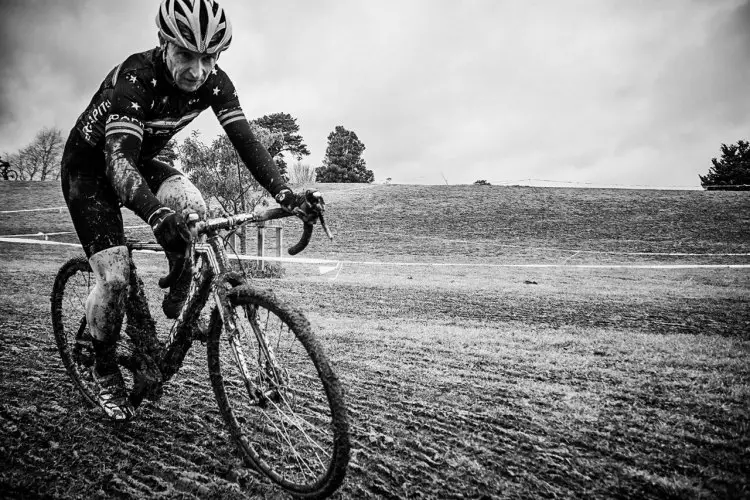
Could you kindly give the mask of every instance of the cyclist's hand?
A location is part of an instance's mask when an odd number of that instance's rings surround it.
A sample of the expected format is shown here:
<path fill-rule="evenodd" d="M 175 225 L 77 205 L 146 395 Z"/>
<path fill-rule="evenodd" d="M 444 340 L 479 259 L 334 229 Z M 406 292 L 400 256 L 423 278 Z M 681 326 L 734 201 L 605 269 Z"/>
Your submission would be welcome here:
<path fill-rule="evenodd" d="M 281 207 L 290 212 L 293 212 L 295 208 L 300 205 L 300 199 L 299 195 L 295 194 L 291 189 L 285 187 L 275 196 L 275 200 L 278 202 Z"/>
<path fill-rule="evenodd" d="M 152 228 L 157 241 L 167 252 L 178 253 L 185 253 L 189 246 L 191 237 L 189 229 L 182 215 L 167 208 L 162 208 L 150 217 L 149 222 Z"/>
<path fill-rule="evenodd" d="M 284 188 L 274 197 L 280 206 L 289 212 L 294 214 L 306 222 L 310 222 L 314 221 L 322 210 L 322 198 L 318 192 L 308 191 L 304 194 L 296 194 L 288 188 Z M 316 193 L 318 198 L 312 197 L 310 193 Z"/>

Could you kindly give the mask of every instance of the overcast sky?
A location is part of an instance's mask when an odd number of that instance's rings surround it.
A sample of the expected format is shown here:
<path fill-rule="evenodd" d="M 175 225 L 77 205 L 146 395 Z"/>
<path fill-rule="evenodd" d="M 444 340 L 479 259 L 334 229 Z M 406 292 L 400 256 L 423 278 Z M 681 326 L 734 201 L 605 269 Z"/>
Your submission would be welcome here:
<path fill-rule="evenodd" d="M 356 132 L 366 147 L 364 158 L 378 182 L 390 177 L 395 183 L 458 184 L 484 179 L 494 184 L 536 179 L 607 185 L 666 187 L 699 187 L 698 175 L 706 173 L 721 144 L 750 138 L 750 0 L 286 0 L 270 1 L 222 0 L 234 27 L 234 43 L 218 62 L 234 82 L 248 118 L 284 111 L 297 118 L 301 133 L 312 154 L 305 161 L 317 167 L 324 156 L 328 135 L 338 124 Z M 130 54 L 156 46 L 156 0 L 0 0 L 0 152 L 12 152 L 27 144 L 42 126 L 57 126 L 67 133 L 109 70 Z M 209 109 L 177 137 L 184 138 L 191 129 L 199 129 L 209 139 L 221 131 Z"/>

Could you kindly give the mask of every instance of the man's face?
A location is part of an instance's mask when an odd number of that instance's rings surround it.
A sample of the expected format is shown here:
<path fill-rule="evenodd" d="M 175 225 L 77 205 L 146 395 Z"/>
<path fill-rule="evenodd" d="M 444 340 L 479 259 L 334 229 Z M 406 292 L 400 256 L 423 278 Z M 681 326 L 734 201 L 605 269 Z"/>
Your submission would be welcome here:
<path fill-rule="evenodd" d="M 215 66 L 218 58 L 217 54 L 203 54 L 191 51 L 171 43 L 167 43 L 166 54 L 166 59 L 167 67 L 177 87 L 186 92 L 194 92 L 203 84 Z"/>

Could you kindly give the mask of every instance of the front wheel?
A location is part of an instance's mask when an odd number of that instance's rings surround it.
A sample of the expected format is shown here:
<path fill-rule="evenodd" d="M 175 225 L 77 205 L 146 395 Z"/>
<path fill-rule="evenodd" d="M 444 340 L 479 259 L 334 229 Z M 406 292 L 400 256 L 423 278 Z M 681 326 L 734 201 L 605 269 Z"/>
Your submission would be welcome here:
<path fill-rule="evenodd" d="M 341 385 L 320 345 L 311 332 L 309 323 L 302 314 L 280 302 L 272 294 L 241 285 L 226 294 L 230 305 L 224 317 L 230 316 L 227 329 L 215 313 L 207 348 L 208 362 L 212 385 L 223 417 L 243 454 L 255 468 L 295 496 L 320 498 L 330 495 L 342 484 L 349 459 L 350 448 L 347 417 Z"/>

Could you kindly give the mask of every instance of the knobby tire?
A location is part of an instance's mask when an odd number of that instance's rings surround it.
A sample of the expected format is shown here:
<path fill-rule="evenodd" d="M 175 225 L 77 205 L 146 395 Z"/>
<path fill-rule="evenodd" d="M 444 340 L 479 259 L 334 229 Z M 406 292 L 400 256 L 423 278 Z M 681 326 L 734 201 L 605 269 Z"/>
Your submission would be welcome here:
<path fill-rule="evenodd" d="M 310 324 L 301 313 L 279 301 L 272 293 L 245 286 L 237 286 L 226 295 L 237 316 L 246 319 L 251 316 L 265 320 L 259 322 L 269 335 L 268 344 L 273 348 L 284 376 L 284 388 L 273 393 L 284 395 L 266 402 L 252 402 L 250 386 L 241 375 L 217 310 L 213 316 L 207 346 L 209 373 L 221 414 L 243 455 L 254 468 L 297 497 L 324 498 L 337 490 L 344 480 L 350 449 L 347 415 L 343 398 L 343 389 L 321 346 L 311 331 Z M 262 352 L 255 337 L 247 336 L 242 348 L 257 382 L 263 379 Z M 274 340 L 272 329 L 287 333 L 289 338 Z M 310 461 L 303 455 L 310 452 Z"/>
<path fill-rule="evenodd" d="M 94 282 L 94 278 L 88 260 L 84 257 L 75 257 L 66 262 L 60 269 L 54 281 L 51 301 L 53 330 L 56 342 L 64 367 L 89 406 L 98 406 L 95 396 L 85 381 L 89 374 L 80 372 L 88 366 L 82 366 L 81 360 L 86 358 L 93 364 L 93 349 L 85 345 L 85 341 L 90 338 L 85 316 L 85 301 L 89 291 Z M 81 343 L 77 344 L 77 337 L 81 337 Z"/>

